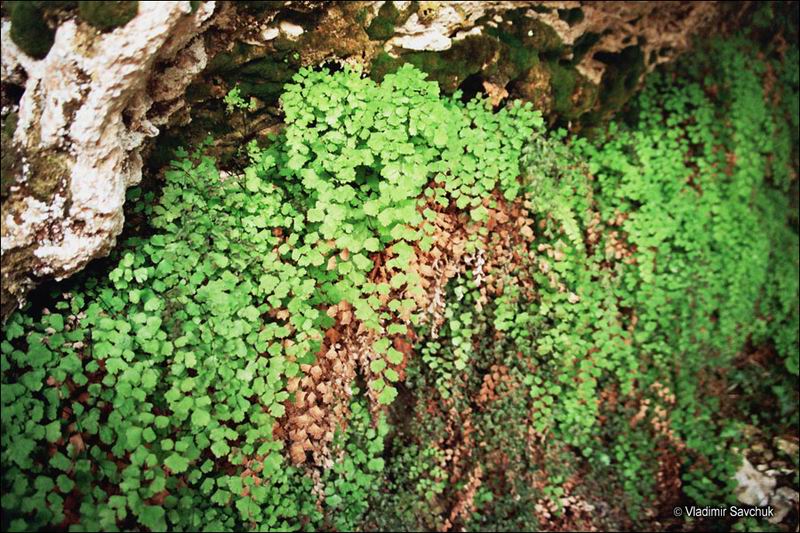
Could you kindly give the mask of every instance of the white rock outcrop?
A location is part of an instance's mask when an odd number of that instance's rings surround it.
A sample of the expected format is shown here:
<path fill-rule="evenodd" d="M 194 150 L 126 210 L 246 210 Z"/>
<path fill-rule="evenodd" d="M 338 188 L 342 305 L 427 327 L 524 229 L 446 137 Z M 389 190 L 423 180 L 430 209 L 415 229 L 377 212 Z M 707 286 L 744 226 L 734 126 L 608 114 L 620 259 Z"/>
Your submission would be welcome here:
<path fill-rule="evenodd" d="M 215 2 L 201 2 L 194 13 L 188 1 L 140 2 L 138 15 L 125 25 L 107 33 L 100 33 L 84 23 L 68 19 L 57 28 L 54 44 L 44 59 L 36 60 L 24 54 L 10 39 L 10 22 L 2 21 L 2 78 L 24 77 L 25 91 L 20 102 L 13 143 L 21 148 L 21 174 L 11 187 L 11 196 L 36 178 L 31 169 L 42 167 L 32 159 L 57 155 L 51 179 L 57 182 L 55 195 L 47 201 L 30 197 L 3 202 L 2 225 L 3 298 L 21 298 L 37 277 L 63 278 L 84 267 L 91 259 L 107 254 L 123 226 L 123 206 L 127 188 L 141 180 L 142 159 L 139 150 L 146 139 L 158 135 L 160 126 L 181 107 L 180 98 L 195 75 L 205 67 L 207 61 L 202 39 L 196 38 L 214 11 Z M 30 271 L 22 272 L 14 264 L 21 261 L 24 253 Z M 157 115 L 150 113 L 154 103 L 162 102 Z"/>

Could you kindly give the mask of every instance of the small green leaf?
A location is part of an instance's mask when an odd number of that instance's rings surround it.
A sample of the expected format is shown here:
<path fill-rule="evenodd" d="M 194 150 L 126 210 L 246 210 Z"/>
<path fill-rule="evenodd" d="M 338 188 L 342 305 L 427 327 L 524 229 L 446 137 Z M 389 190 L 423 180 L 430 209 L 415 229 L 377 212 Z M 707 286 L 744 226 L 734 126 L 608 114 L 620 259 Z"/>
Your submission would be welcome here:
<path fill-rule="evenodd" d="M 45 433 L 47 441 L 52 443 L 58 440 L 61 436 L 61 428 L 60 421 L 57 420 L 50 423 L 45 426 Z"/>
<path fill-rule="evenodd" d="M 75 482 L 64 474 L 60 474 L 57 479 L 57 484 L 60 491 L 65 494 L 71 492 L 75 486 Z"/>
<path fill-rule="evenodd" d="M 380 393 L 378 397 L 378 402 L 384 405 L 387 405 L 393 402 L 397 395 L 397 392 L 395 388 L 391 386 L 386 386 Z"/>
<path fill-rule="evenodd" d="M 204 428 L 209 423 L 211 418 L 209 413 L 205 410 L 199 409 L 194 411 L 192 415 L 192 423 L 195 427 L 199 427 Z"/>
<path fill-rule="evenodd" d="M 231 451 L 228 445 L 225 441 L 221 440 L 212 444 L 211 449 L 215 456 L 219 458 L 227 455 Z"/>
<path fill-rule="evenodd" d="M 388 361 L 392 364 L 398 365 L 402 363 L 404 358 L 402 352 L 399 351 L 393 348 L 389 348 L 386 353 Z"/>
<path fill-rule="evenodd" d="M 374 472 L 381 472 L 384 468 L 384 459 L 379 457 L 370 459 L 367 465 L 368 469 Z"/>
<path fill-rule="evenodd" d="M 189 460 L 176 453 L 174 453 L 168 457 L 164 461 L 164 465 L 170 469 L 174 473 L 181 473 L 186 471 L 189 464 Z"/>

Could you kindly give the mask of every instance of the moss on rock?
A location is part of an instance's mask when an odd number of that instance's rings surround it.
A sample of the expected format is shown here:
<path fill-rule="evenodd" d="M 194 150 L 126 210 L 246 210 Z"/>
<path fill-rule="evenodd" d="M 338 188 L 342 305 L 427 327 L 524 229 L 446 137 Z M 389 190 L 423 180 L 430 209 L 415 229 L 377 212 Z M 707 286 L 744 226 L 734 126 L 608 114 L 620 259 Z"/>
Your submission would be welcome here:
<path fill-rule="evenodd" d="M 364 6 L 362 2 L 330 2 L 320 6 L 316 3 L 308 3 L 318 7 L 308 12 L 294 14 L 292 22 L 302 27 L 305 31 L 298 37 L 291 37 L 283 33 L 271 41 L 272 47 L 280 52 L 296 52 L 298 56 L 290 55 L 289 59 L 305 66 L 318 65 L 330 60 L 341 61 L 355 60 L 360 62 L 372 57 L 378 52 L 379 42 L 370 40 L 363 23 L 359 23 L 360 13 Z"/>
<path fill-rule="evenodd" d="M 450 49 L 440 52 L 434 52 L 430 51 L 409 53 L 402 56 L 402 60 L 412 64 L 428 74 L 428 79 L 438 82 L 443 92 L 451 93 L 458 89 L 459 85 L 469 76 L 480 72 L 485 64 L 492 60 L 499 48 L 499 43 L 497 39 L 484 35 L 472 35 L 454 43 Z"/>
<path fill-rule="evenodd" d="M 552 96 L 552 111 L 562 121 L 574 121 L 581 120 L 584 115 L 592 110 L 597 104 L 599 92 L 599 87 L 592 83 L 584 76 L 578 72 L 572 64 L 561 61 L 551 61 L 544 64 L 550 75 L 550 81 Z"/>
<path fill-rule="evenodd" d="M 572 48 L 572 64 L 577 65 L 589 51 L 600 39 L 600 34 L 592 32 L 586 32 L 576 39 Z"/>
<path fill-rule="evenodd" d="M 400 11 L 395 7 L 393 2 L 389 1 L 385 1 L 380 8 L 377 15 L 372 21 L 366 31 L 370 39 L 375 40 L 387 40 L 393 36 L 396 24 L 400 16 Z"/>
<path fill-rule="evenodd" d="M 370 77 L 377 82 L 381 82 L 387 74 L 395 72 L 405 62 L 401 59 L 393 57 L 384 51 L 382 51 L 373 59 L 370 68 Z"/>
<path fill-rule="evenodd" d="M 237 43 L 231 51 L 217 54 L 209 64 L 207 71 L 211 74 L 221 75 L 229 87 L 239 86 L 243 97 L 255 96 L 268 104 L 276 101 L 283 87 L 300 68 L 299 55 L 291 51 L 276 52 L 262 47 L 255 47 L 242 43 Z"/>
<path fill-rule="evenodd" d="M 266 102 L 273 102 L 277 100 L 283 89 L 283 85 L 289 81 L 298 69 L 293 65 L 279 61 L 272 61 L 269 57 L 246 65 L 239 72 L 239 86 L 243 97 L 254 96 Z"/>
<path fill-rule="evenodd" d="M 138 14 L 138 1 L 79 1 L 79 14 L 81 19 L 101 31 L 109 31 L 126 24 Z"/>
<path fill-rule="evenodd" d="M 571 97 L 575 89 L 576 83 L 576 72 L 572 68 L 562 65 L 557 61 L 552 61 L 547 63 L 547 67 L 550 73 L 552 94 L 553 94 L 553 111 L 560 115 L 564 115 L 570 111 L 572 107 Z"/>
<path fill-rule="evenodd" d="M 552 110 L 552 103 L 553 99 L 551 91 L 551 72 L 544 63 L 539 63 L 528 70 L 523 77 L 513 84 L 511 88 L 515 95 L 526 101 L 530 102 L 545 115 L 549 115 Z"/>
<path fill-rule="evenodd" d="M 46 152 L 29 157 L 30 169 L 30 178 L 26 185 L 30 189 L 32 196 L 41 201 L 46 203 L 52 201 L 54 195 L 64 184 L 64 180 L 68 173 L 68 167 L 64 161 L 64 156 L 54 153 L 46 153 Z"/>
<path fill-rule="evenodd" d="M 45 20 L 44 11 L 37 2 L 30 2 L 18 1 L 11 4 L 11 24 L 10 35 L 15 44 L 25 53 L 35 58 L 40 59 L 46 56 L 53 44 L 55 31 L 49 27 Z"/>
<path fill-rule="evenodd" d="M 18 121 L 18 113 L 12 112 L 7 115 L 3 120 L 0 130 L 0 199 L 5 201 L 11 187 L 15 183 L 17 172 L 17 168 L 19 160 L 18 148 L 13 144 L 13 137 Z"/>
<path fill-rule="evenodd" d="M 284 0 L 257 0 L 255 1 L 245 1 L 237 2 L 238 7 L 251 14 L 259 14 L 269 10 L 277 10 L 285 6 L 288 2 Z"/>
<path fill-rule="evenodd" d="M 511 81 L 522 80 L 530 69 L 538 66 L 541 60 L 560 56 L 563 51 L 563 43 L 555 31 L 544 23 L 527 15 L 525 9 L 516 9 L 504 13 L 502 22 L 496 24 L 489 16 L 475 23 L 483 28 L 483 34 L 470 35 L 463 39 L 454 41 L 449 49 L 442 51 L 412 51 L 404 53 L 396 58 L 380 51 L 371 62 L 371 78 L 380 81 L 387 74 L 396 70 L 404 63 L 410 63 L 427 73 L 429 79 L 438 82 L 443 92 L 452 93 L 469 77 L 478 74 L 487 81 L 499 86 L 505 86 Z"/>
<path fill-rule="evenodd" d="M 366 7 L 362 7 L 357 10 L 354 20 L 359 24 L 363 26 L 366 22 L 369 11 Z"/>

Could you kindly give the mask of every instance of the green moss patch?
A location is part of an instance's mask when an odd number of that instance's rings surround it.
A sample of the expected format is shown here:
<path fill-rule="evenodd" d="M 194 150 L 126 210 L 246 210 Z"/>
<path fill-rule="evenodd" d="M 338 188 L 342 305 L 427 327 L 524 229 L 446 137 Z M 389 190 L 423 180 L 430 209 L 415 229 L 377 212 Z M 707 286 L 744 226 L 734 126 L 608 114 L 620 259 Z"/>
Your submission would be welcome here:
<path fill-rule="evenodd" d="M 15 44 L 25 53 L 35 58 L 40 59 L 46 56 L 54 41 L 55 31 L 48 26 L 44 18 L 44 10 L 40 7 L 38 2 L 26 2 L 20 1 L 12 3 L 11 10 L 11 26 L 10 35 Z"/>
<path fill-rule="evenodd" d="M 13 143 L 13 136 L 18 120 L 18 113 L 10 113 L 3 121 L 0 131 L 0 197 L 4 201 L 8 194 L 10 188 L 15 182 L 16 170 L 19 160 L 19 155 L 16 148 Z"/>
<path fill-rule="evenodd" d="M 258 48 L 242 43 L 237 43 L 233 50 L 217 54 L 210 63 L 207 72 L 213 75 L 220 75 L 231 88 L 239 84 L 243 98 L 253 96 L 263 100 L 268 103 L 276 101 L 284 84 L 288 82 L 300 67 L 300 54 L 291 51 L 279 52 L 271 52 L 267 49 Z"/>
<path fill-rule="evenodd" d="M 27 185 L 34 197 L 43 202 L 50 202 L 55 194 L 64 184 L 64 179 L 68 172 L 68 168 L 64 160 L 64 156 L 57 154 L 38 154 L 29 158 L 30 166 L 30 177 Z"/>
<path fill-rule="evenodd" d="M 392 37 L 396 23 L 400 16 L 400 12 L 391 1 L 386 1 L 380 8 L 377 16 L 372 21 L 366 30 L 371 40 L 386 40 Z"/>
<path fill-rule="evenodd" d="M 112 30 L 118 27 L 123 26 L 136 16 L 138 12 L 138 1 L 82 1 L 78 3 L 79 5 L 79 14 L 81 19 L 103 32 Z"/>

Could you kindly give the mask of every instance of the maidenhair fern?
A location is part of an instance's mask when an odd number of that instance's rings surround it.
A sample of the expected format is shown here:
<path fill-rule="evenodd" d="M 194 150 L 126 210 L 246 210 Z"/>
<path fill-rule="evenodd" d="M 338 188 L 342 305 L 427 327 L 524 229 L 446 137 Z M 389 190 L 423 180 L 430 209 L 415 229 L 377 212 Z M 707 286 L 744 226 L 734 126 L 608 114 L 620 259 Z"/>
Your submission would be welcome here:
<path fill-rule="evenodd" d="M 540 113 L 516 102 L 496 113 L 486 101 L 446 97 L 409 64 L 377 84 L 350 67 L 338 72 L 300 70 L 281 96 L 286 125 L 278 136 L 247 146 L 250 162 L 241 173 L 222 173 L 204 145 L 176 154 L 158 197 L 135 188 L 129 193 L 149 229 L 119 246 L 107 276 L 81 276 L 44 308 L 19 311 L 4 325 L 2 345 L 3 528 L 283 530 L 310 529 L 535 529 L 568 506 L 578 518 L 600 488 L 618 496 L 626 519 L 642 525 L 669 488 L 700 504 L 722 503 L 731 496 L 741 416 L 721 417 L 720 387 L 744 351 L 755 345 L 773 348 L 782 362 L 767 369 L 782 416 L 797 423 L 798 325 L 797 205 L 786 195 L 797 183 L 797 65 L 768 65 L 781 94 L 765 95 L 762 80 L 769 68 L 742 40 L 721 43 L 649 78 L 628 123 L 613 124 L 591 141 L 546 131 Z M 232 111 L 251 107 L 233 90 L 224 101 Z M 731 379 L 746 388 L 753 380 L 741 372 Z"/>

